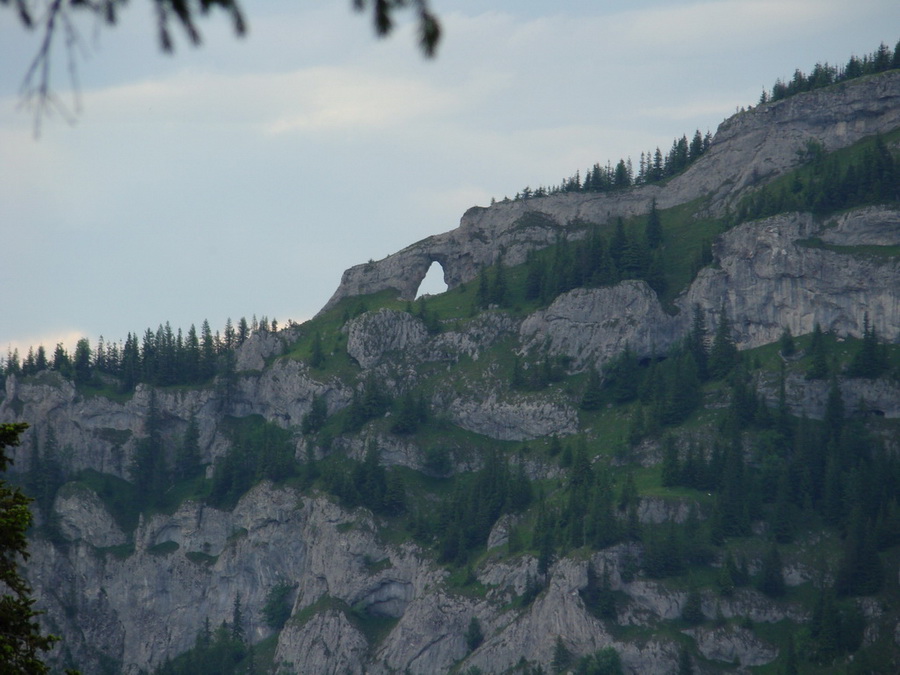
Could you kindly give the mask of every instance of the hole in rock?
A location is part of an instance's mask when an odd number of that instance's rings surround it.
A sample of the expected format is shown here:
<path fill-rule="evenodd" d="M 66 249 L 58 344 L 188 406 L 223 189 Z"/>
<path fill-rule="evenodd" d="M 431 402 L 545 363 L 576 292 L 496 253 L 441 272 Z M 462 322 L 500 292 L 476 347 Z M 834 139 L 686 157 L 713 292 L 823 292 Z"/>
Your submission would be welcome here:
<path fill-rule="evenodd" d="M 440 263 L 433 261 L 426 274 L 417 291 L 416 299 L 424 295 L 435 295 L 446 292 L 448 287 L 444 280 L 444 270 Z"/>

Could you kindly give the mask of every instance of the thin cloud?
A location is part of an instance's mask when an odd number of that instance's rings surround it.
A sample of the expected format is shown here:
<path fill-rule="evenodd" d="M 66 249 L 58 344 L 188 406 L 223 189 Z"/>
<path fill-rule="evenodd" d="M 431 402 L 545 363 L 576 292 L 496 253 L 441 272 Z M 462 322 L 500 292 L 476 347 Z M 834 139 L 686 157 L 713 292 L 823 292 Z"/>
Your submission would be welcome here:
<path fill-rule="evenodd" d="M 273 134 L 292 132 L 381 130 L 403 126 L 417 119 L 436 114 L 445 113 L 457 107 L 457 101 L 450 91 L 438 89 L 420 81 L 387 77 L 373 77 L 368 74 L 343 68 L 320 68 L 310 71 L 302 71 L 278 78 L 277 88 L 286 87 L 294 95 L 281 101 L 284 113 L 266 125 L 266 132 Z"/>

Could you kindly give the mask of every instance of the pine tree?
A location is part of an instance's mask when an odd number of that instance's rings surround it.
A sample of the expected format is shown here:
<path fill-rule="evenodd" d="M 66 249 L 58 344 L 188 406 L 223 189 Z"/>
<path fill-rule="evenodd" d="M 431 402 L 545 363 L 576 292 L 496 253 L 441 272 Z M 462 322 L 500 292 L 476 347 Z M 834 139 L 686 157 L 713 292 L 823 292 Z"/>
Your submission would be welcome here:
<path fill-rule="evenodd" d="M 776 541 L 783 544 L 792 542 L 794 537 L 793 506 L 790 500 L 791 491 L 789 473 L 785 467 L 779 477 L 776 498 L 773 511 L 772 522 L 773 535 Z"/>
<path fill-rule="evenodd" d="M 667 435 L 664 442 L 664 446 L 661 476 L 661 484 L 665 487 L 671 487 L 679 484 L 681 477 L 681 469 L 679 463 L 678 450 L 673 436 Z"/>
<path fill-rule="evenodd" d="M 244 640 L 244 630 L 243 625 L 244 621 L 240 598 L 240 593 L 235 598 L 233 605 L 231 629 L 231 637 L 233 641 L 243 644 Z"/>
<path fill-rule="evenodd" d="M 580 403 L 580 408 L 584 410 L 597 410 L 602 406 L 603 396 L 603 389 L 602 380 L 600 375 L 596 368 L 592 368 L 589 372 L 587 384 Z"/>
<path fill-rule="evenodd" d="M 237 336 L 231 319 L 229 316 L 226 320 L 223 337 L 223 348 L 230 350 L 237 347 Z"/>
<path fill-rule="evenodd" d="M 197 476 L 201 470 L 201 454 L 199 444 L 199 430 L 195 416 L 192 415 L 190 419 L 181 444 L 178 449 L 175 461 L 174 476 L 175 480 L 186 480 Z"/>
<path fill-rule="evenodd" d="M 551 664 L 554 673 L 563 673 L 568 669 L 572 662 L 573 658 L 571 653 L 563 641 L 561 636 L 557 636 L 554 648 L 553 656 Z"/>
<path fill-rule="evenodd" d="M 489 290 L 489 303 L 502 307 L 507 306 L 508 296 L 508 291 L 505 267 L 501 264 L 497 264 L 495 270 L 493 277 L 490 281 Z"/>
<path fill-rule="evenodd" d="M 785 581 L 783 575 L 783 567 L 780 555 L 776 544 L 772 543 L 768 551 L 762 561 L 762 566 L 758 583 L 758 587 L 760 591 L 769 596 L 775 598 L 782 597 L 786 591 Z"/>
<path fill-rule="evenodd" d="M 732 597 L 736 586 L 734 579 L 734 575 L 736 570 L 736 565 L 730 551 L 726 551 L 726 557 L 722 564 L 718 569 L 716 576 L 716 585 L 720 594 L 725 597 Z"/>
<path fill-rule="evenodd" d="M 39 656 L 39 652 L 48 651 L 58 638 L 50 635 L 43 635 L 36 620 L 40 613 L 32 609 L 35 601 L 31 596 L 32 589 L 20 571 L 20 562 L 28 557 L 26 533 L 31 523 L 31 515 L 28 505 L 31 500 L 18 489 L 8 487 L 4 480 L 0 480 L 0 583 L 3 589 L 0 604 L 0 650 L 3 672 L 39 675 L 50 672 Z M 5 473 L 11 461 L 4 449 L 18 445 L 20 436 L 27 428 L 26 424 L 0 424 L 0 472 Z"/>
<path fill-rule="evenodd" d="M 587 609 L 602 619 L 615 620 L 617 615 L 615 595 L 611 587 L 609 572 L 605 564 L 602 572 L 598 577 L 592 561 L 589 560 L 586 575 L 587 579 L 586 586 L 579 592 Z"/>
<path fill-rule="evenodd" d="M 242 316 L 238 322 L 237 335 L 237 340 L 238 346 L 240 346 L 245 343 L 250 336 L 250 327 L 247 323 L 247 318 Z"/>
<path fill-rule="evenodd" d="M 310 366 L 317 369 L 321 368 L 324 364 L 325 358 L 322 345 L 322 341 L 320 332 L 316 331 L 313 336 L 310 359 Z"/>
<path fill-rule="evenodd" d="M 480 623 L 477 617 L 472 616 L 465 634 L 465 638 L 467 646 L 470 652 L 478 648 L 484 640 L 484 637 Z"/>
<path fill-rule="evenodd" d="M 779 340 L 781 354 L 786 357 L 790 357 L 794 355 L 796 351 L 796 348 L 793 336 L 789 328 L 785 327 L 783 330 Z"/>
<path fill-rule="evenodd" d="M 848 367 L 847 374 L 851 377 L 876 378 L 886 370 L 888 365 L 887 354 L 881 347 L 875 328 L 869 324 L 868 312 L 864 317 L 864 329 L 862 343 Z"/>
<path fill-rule="evenodd" d="M 686 647 L 683 645 L 679 648 L 678 665 L 677 675 L 693 675 L 694 671 L 691 658 L 690 653 Z"/>
<path fill-rule="evenodd" d="M 697 367 L 698 376 L 701 381 L 707 381 L 709 374 L 708 368 L 707 337 L 707 333 L 703 313 L 699 304 L 694 304 L 693 309 L 692 327 L 687 340 L 688 350 L 693 354 L 695 363 Z"/>
<path fill-rule="evenodd" d="M 877 551 L 873 529 L 870 522 L 863 515 L 859 509 L 855 509 L 852 517 L 845 542 L 843 556 L 835 580 L 835 591 L 839 596 L 870 595 L 880 591 L 884 578 L 884 570 Z"/>
<path fill-rule="evenodd" d="M 200 341 L 195 326 L 192 324 L 189 329 L 186 337 L 184 341 L 184 352 L 182 362 L 183 376 L 186 383 L 194 384 L 200 380 L 201 363 Z"/>
<path fill-rule="evenodd" d="M 651 201 L 651 207 L 647 219 L 645 231 L 645 236 L 647 244 L 651 250 L 658 248 L 662 242 L 662 230 L 660 217 L 657 208 L 656 198 Z"/>
<path fill-rule="evenodd" d="M 314 395 L 311 403 L 310 410 L 302 417 L 301 424 L 301 432 L 305 435 L 313 434 L 319 431 L 324 425 L 327 419 L 327 404 L 324 397 Z"/>
<path fill-rule="evenodd" d="M 785 647 L 784 664 L 782 671 L 782 675 L 799 675 L 799 667 L 795 644 L 793 634 L 793 632 L 788 633 L 787 643 Z"/>
<path fill-rule="evenodd" d="M 738 361 L 738 352 L 733 339 L 731 324 L 723 303 L 720 313 L 716 331 L 709 355 L 709 374 L 714 379 L 720 379 L 729 373 Z"/>
<path fill-rule="evenodd" d="M 138 441 L 130 468 L 130 476 L 135 486 L 137 496 L 142 509 L 159 502 L 162 497 L 168 482 L 168 478 L 161 432 L 161 423 L 156 401 L 155 390 L 151 390 L 150 404 L 145 422 L 145 436 Z"/>
<path fill-rule="evenodd" d="M 689 624 L 694 625 L 702 623 L 705 618 L 702 609 L 702 598 L 698 589 L 692 588 L 688 593 L 681 612 L 681 618 Z"/>
<path fill-rule="evenodd" d="M 75 385 L 83 385 L 88 383 L 92 376 L 92 356 L 89 342 L 86 338 L 82 338 L 77 341 L 73 365 L 73 374 Z"/>
<path fill-rule="evenodd" d="M 833 375 L 831 380 L 824 417 L 825 426 L 828 437 L 836 441 L 840 439 L 842 430 L 844 425 L 845 409 L 840 386 L 837 377 Z"/>
<path fill-rule="evenodd" d="M 210 326 L 207 320 L 204 320 L 201 327 L 200 348 L 199 371 L 200 379 L 204 381 L 212 378 L 215 373 L 216 365 L 216 347 Z"/>
<path fill-rule="evenodd" d="M 482 267 L 479 273 L 479 279 L 476 294 L 476 303 L 478 307 L 486 307 L 489 303 L 491 295 L 490 290 L 490 284 L 486 268 Z"/>

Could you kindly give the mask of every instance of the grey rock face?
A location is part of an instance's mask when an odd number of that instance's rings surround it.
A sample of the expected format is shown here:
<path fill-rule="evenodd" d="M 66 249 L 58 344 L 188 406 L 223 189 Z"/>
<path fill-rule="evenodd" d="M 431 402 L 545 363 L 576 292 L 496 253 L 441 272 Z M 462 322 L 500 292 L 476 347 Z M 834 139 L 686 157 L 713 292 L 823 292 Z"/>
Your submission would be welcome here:
<path fill-rule="evenodd" d="M 52 427 L 58 447 L 67 450 L 62 458 L 70 472 L 89 468 L 125 478 L 137 439 L 146 436 L 146 420 L 153 395 L 157 409 L 167 422 L 166 434 L 182 434 L 191 416 L 196 414 L 200 422 L 201 446 L 212 446 L 215 416 L 207 415 L 213 406 L 214 392 L 210 390 L 174 391 L 156 390 L 140 384 L 130 399 L 120 403 L 101 397 L 82 397 L 77 393 L 73 384 L 54 371 L 43 371 L 25 383 L 14 376 L 7 378 L 5 399 L 0 402 L 0 420 L 11 421 L 18 419 L 29 420 L 34 427 L 26 433 L 25 440 L 37 433 L 42 441 L 46 441 L 46 431 Z M 25 455 L 30 450 L 24 444 L 14 457 L 23 459 L 18 466 L 26 467 Z"/>
<path fill-rule="evenodd" d="M 405 312 L 383 309 L 376 312 L 368 312 L 349 322 L 345 329 L 348 336 L 347 348 L 349 355 L 355 359 L 363 369 L 371 368 L 392 353 L 398 353 L 415 348 L 427 339 L 428 332 L 422 321 Z"/>
<path fill-rule="evenodd" d="M 729 663 L 737 663 L 744 667 L 760 666 L 773 661 L 778 655 L 777 649 L 761 641 L 748 630 L 737 627 L 724 627 L 709 629 L 694 629 L 685 632 L 695 638 L 698 648 L 707 659 Z"/>
<path fill-rule="evenodd" d="M 861 378 L 841 379 L 839 386 L 846 411 L 852 415 L 871 415 L 895 419 L 900 417 L 900 384 L 886 379 L 869 380 Z M 814 419 L 823 419 L 831 384 L 824 380 L 810 380 L 791 374 L 785 381 L 786 396 L 791 413 L 798 416 L 805 415 Z M 759 380 L 758 386 L 773 406 L 777 403 L 779 395 L 779 379 L 774 376 Z"/>
<path fill-rule="evenodd" d="M 254 332 L 247 340 L 236 349 L 236 359 L 235 366 L 237 371 L 258 371 L 263 369 L 267 359 L 281 354 L 283 349 L 283 343 L 278 334 L 274 332 Z"/>
<path fill-rule="evenodd" d="M 572 357 L 574 370 L 582 370 L 589 366 L 599 367 L 629 346 L 638 356 L 648 356 L 665 352 L 681 335 L 681 322 L 664 312 L 655 293 L 642 281 L 625 281 L 611 287 L 592 289 L 577 289 L 561 295 L 546 309 L 535 312 L 522 323 L 520 334 L 523 344 L 530 349 L 548 348 L 551 353 Z"/>
<path fill-rule="evenodd" d="M 227 403 L 227 413 L 237 416 L 260 415 L 269 421 L 284 427 L 299 426 L 305 414 L 310 411 L 314 396 L 325 399 L 329 414 L 347 405 L 352 397 L 352 390 L 333 379 L 323 382 L 316 380 L 306 365 L 294 360 L 279 359 L 259 374 L 240 377 L 233 393 Z"/>
<path fill-rule="evenodd" d="M 820 235 L 824 242 L 840 246 L 900 246 L 900 211 L 878 206 L 865 208 L 855 209 L 849 212 L 841 214 L 827 222 Z"/>
<path fill-rule="evenodd" d="M 900 339 L 900 262 L 896 258 L 880 259 L 862 254 L 844 253 L 808 244 L 813 236 L 832 231 L 820 226 L 810 214 L 787 214 L 747 223 L 730 230 L 717 240 L 714 248 L 718 269 L 703 269 L 679 303 L 686 315 L 695 303 L 712 317 L 724 306 L 731 320 L 739 348 L 750 348 L 776 341 L 786 327 L 797 336 L 812 332 L 817 322 L 823 330 L 841 335 L 862 336 L 865 313 L 881 337 L 893 341 Z M 856 211 L 839 221 L 836 235 L 849 247 L 870 240 L 873 230 L 882 241 L 898 218 L 898 211 L 884 209 L 866 209 L 857 217 Z M 850 233 L 848 223 L 864 222 L 860 240 Z"/>
<path fill-rule="evenodd" d="M 281 359 L 260 373 L 248 373 L 237 377 L 232 392 L 225 393 L 215 386 L 186 390 L 157 389 L 139 384 L 130 399 L 120 402 L 101 397 L 81 397 L 72 384 L 53 371 L 45 371 L 25 382 L 13 376 L 6 379 L 6 398 L 0 400 L 0 421 L 29 420 L 32 425 L 14 456 L 19 467 L 28 467 L 29 438 L 34 434 L 45 443 L 48 430 L 52 429 L 58 447 L 65 450 L 62 457 L 66 470 L 73 473 L 86 468 L 126 478 L 137 442 L 147 436 L 146 423 L 152 400 L 162 423 L 162 432 L 169 447 L 178 447 L 192 417 L 196 419 L 200 436 L 199 442 L 203 461 L 210 462 L 224 453 L 228 446 L 227 440 L 218 434 L 219 423 L 224 415 L 243 416 L 258 415 L 283 427 L 299 426 L 305 414 L 310 411 L 314 395 L 325 399 L 329 413 L 348 405 L 353 391 L 334 380 L 319 382 L 312 377 L 307 366 L 296 361 Z"/>
<path fill-rule="evenodd" d="M 821 144 L 829 151 L 849 146 L 865 137 L 895 129 L 900 123 L 900 75 L 894 73 L 838 85 L 764 105 L 732 116 L 719 125 L 708 153 L 681 175 L 672 180 L 668 187 L 676 194 L 683 194 L 682 203 L 705 194 L 713 195 L 713 209 L 719 211 L 739 197 L 744 191 L 769 181 L 801 162 L 799 155 L 811 140 Z M 664 194 L 659 201 L 660 205 L 674 205 L 677 201 L 669 202 Z"/>
<path fill-rule="evenodd" d="M 82 541 L 96 548 L 101 548 L 121 545 L 126 543 L 127 539 L 101 501 L 93 491 L 75 484 L 69 484 L 58 492 L 53 509 L 60 516 L 59 525 L 61 533 L 66 540 L 73 542 Z"/>
<path fill-rule="evenodd" d="M 337 610 L 326 610 L 315 614 L 305 622 L 292 621 L 282 630 L 275 658 L 275 663 L 280 672 L 298 673 L 313 672 L 329 675 L 361 674 L 366 672 L 367 655 L 369 647 L 364 635 L 353 626 L 344 612 Z"/>
<path fill-rule="evenodd" d="M 570 405 L 536 397 L 519 396 L 511 394 L 501 397 L 492 392 L 483 397 L 469 396 L 456 398 L 443 410 L 448 418 L 462 428 L 501 440 L 522 441 L 549 435 L 573 433 L 577 428 L 577 413 Z"/>
<path fill-rule="evenodd" d="M 67 646 L 90 673 L 101 658 L 120 661 L 126 673 L 154 666 L 192 646 L 198 629 L 208 617 L 213 626 L 230 619 L 234 600 L 239 596 L 247 618 L 246 633 L 256 641 L 269 633 L 259 617 L 269 589 L 280 581 L 300 578 L 306 560 L 303 513 L 294 494 L 262 484 L 247 494 L 231 514 L 193 503 L 185 503 L 173 516 L 157 515 L 139 525 L 133 536 L 133 548 L 108 548 L 127 537 L 111 527 L 101 536 L 85 537 L 85 528 L 79 529 L 82 538 L 71 543 L 65 553 L 43 540 L 34 541 L 27 574 L 38 593 L 38 603 L 61 633 L 68 637 Z M 62 523 L 72 523 L 97 500 L 86 490 L 71 490 L 56 506 Z"/>

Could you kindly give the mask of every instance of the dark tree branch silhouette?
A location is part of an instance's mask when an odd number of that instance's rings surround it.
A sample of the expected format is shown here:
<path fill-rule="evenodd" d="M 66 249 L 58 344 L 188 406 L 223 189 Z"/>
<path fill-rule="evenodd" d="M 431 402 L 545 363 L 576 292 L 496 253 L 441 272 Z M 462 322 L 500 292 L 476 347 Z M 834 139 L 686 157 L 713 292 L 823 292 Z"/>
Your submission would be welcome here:
<path fill-rule="evenodd" d="M 121 12 L 129 0 L 45 0 L 35 3 L 28 0 L 0 0 L 0 7 L 9 7 L 15 11 L 22 26 L 28 30 L 40 31 L 42 35 L 39 47 L 24 77 L 20 91 L 23 105 L 33 110 L 35 121 L 35 134 L 39 135 L 41 119 L 55 111 L 72 123 L 80 107 L 78 97 L 77 58 L 81 43 L 75 17 L 91 14 L 101 26 L 114 27 Z M 156 27 L 161 50 L 166 53 L 174 53 L 173 31 L 180 27 L 192 46 L 202 44 L 202 35 L 197 23 L 214 10 L 225 12 L 230 17 L 235 35 L 242 38 L 248 31 L 248 25 L 238 0 L 151 0 L 154 9 Z M 352 7 L 359 13 L 371 12 L 375 32 L 380 38 L 389 35 L 396 25 L 395 14 L 402 10 L 411 10 L 416 16 L 419 48 L 426 57 L 434 57 L 441 33 L 439 21 L 428 5 L 429 0 L 351 0 Z M 70 80 L 75 94 L 74 112 L 69 110 L 55 93 L 51 85 L 53 54 L 61 39 L 65 51 Z"/>

